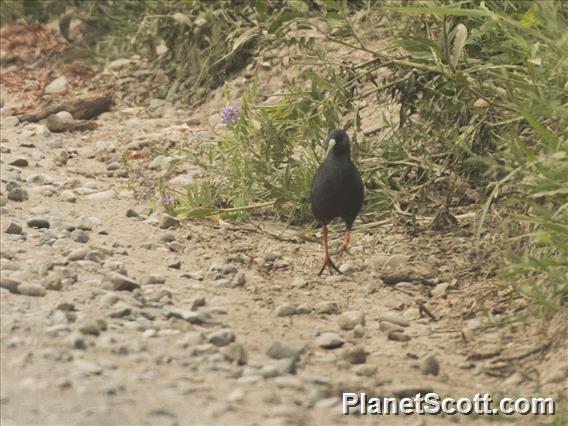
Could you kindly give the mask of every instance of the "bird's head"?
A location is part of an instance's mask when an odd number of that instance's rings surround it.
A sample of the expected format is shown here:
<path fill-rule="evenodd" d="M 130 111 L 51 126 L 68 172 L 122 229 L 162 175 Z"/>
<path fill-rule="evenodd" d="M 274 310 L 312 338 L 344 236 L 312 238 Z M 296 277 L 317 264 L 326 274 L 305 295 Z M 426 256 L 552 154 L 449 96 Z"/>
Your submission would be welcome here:
<path fill-rule="evenodd" d="M 348 156 L 350 153 L 350 141 L 349 137 L 346 132 L 342 129 L 334 129 L 328 136 L 326 142 L 326 154 L 328 155 L 332 152 L 335 154 L 343 155 L 347 154 Z"/>

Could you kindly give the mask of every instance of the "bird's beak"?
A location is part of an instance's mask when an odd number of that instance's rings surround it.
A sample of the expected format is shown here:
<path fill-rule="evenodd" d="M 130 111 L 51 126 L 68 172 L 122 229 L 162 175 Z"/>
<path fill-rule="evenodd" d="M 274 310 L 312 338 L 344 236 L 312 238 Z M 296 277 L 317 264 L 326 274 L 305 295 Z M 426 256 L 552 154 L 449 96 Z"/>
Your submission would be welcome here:
<path fill-rule="evenodd" d="M 332 150 L 336 143 L 336 140 L 334 139 L 330 139 L 328 143 L 328 147 L 326 151 L 326 158 Z"/>

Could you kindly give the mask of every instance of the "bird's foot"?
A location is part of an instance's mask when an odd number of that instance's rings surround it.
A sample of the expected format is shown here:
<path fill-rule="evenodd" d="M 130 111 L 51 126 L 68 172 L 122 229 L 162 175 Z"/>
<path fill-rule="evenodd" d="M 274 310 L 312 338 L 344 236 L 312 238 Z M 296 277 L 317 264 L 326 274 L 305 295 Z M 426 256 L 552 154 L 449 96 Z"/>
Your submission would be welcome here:
<path fill-rule="evenodd" d="M 329 256 L 328 256 L 324 259 L 324 263 L 321 269 L 318 274 L 318 276 L 321 276 L 326 267 L 330 269 L 330 274 L 332 274 L 334 269 L 338 274 L 342 274 L 341 272 L 333 262 Z"/>
<path fill-rule="evenodd" d="M 339 252 L 340 257 L 341 256 L 345 253 L 350 254 L 348 247 L 350 239 L 350 233 L 351 232 L 347 231 L 344 236 L 342 242 Z"/>

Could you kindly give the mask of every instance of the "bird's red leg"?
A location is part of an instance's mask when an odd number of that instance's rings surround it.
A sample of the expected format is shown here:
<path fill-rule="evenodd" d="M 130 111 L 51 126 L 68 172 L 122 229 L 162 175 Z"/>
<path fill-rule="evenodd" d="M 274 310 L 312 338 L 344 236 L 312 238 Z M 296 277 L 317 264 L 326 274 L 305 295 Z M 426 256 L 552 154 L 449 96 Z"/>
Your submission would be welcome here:
<path fill-rule="evenodd" d="M 344 252 L 349 253 L 348 247 L 350 240 L 350 229 L 347 229 L 345 232 L 340 250 L 340 254 L 343 254 Z"/>
<path fill-rule="evenodd" d="M 328 244 L 328 232 L 327 225 L 324 224 L 323 227 L 324 249 L 324 263 L 321 269 L 317 275 L 321 275 L 326 267 L 331 268 L 341 274 L 341 272 L 340 271 L 332 261 L 329 255 Z"/>

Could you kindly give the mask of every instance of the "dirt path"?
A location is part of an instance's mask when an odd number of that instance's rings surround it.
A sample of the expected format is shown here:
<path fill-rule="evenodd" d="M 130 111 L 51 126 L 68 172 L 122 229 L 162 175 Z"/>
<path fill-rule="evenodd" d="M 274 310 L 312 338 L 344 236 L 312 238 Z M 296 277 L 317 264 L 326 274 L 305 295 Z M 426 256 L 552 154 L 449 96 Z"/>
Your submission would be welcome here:
<path fill-rule="evenodd" d="M 295 243 L 244 230 L 228 229 L 213 223 L 173 223 L 171 229 L 161 213 L 144 216 L 145 205 L 136 204 L 118 160 L 126 143 L 188 137 L 185 131 L 175 132 L 176 119 L 140 118 L 136 111 L 127 110 L 108 114 L 97 131 L 85 134 L 52 135 L 43 127 L 2 121 L 2 173 L 1 408 L 3 425 L 62 424 L 120 425 L 193 424 L 378 424 L 377 417 L 340 416 L 340 392 L 366 392 L 370 395 L 404 395 L 430 389 L 441 395 L 459 397 L 488 392 L 516 395 L 522 382 L 529 391 L 533 383 L 513 367 L 504 375 L 485 373 L 508 343 L 494 331 L 479 332 L 480 319 L 452 314 L 452 306 L 467 294 L 471 281 L 453 280 L 451 260 L 438 255 L 440 248 L 406 236 L 391 228 L 353 237 L 352 256 L 342 260 L 345 275 L 317 278 L 321 247 L 315 243 Z M 419 261 L 438 271 L 429 285 L 412 282 L 386 286 L 379 277 L 378 267 L 388 261 L 399 271 L 411 261 Z M 468 417 L 449 417 L 380 418 L 381 424 L 418 424 L 469 423 Z M 420 315 L 416 300 L 424 300 L 439 320 Z M 459 259 L 460 237 L 453 241 Z M 485 418 L 477 418 L 476 425 L 490 422 Z M 28 199 L 17 202 L 26 192 Z"/>

